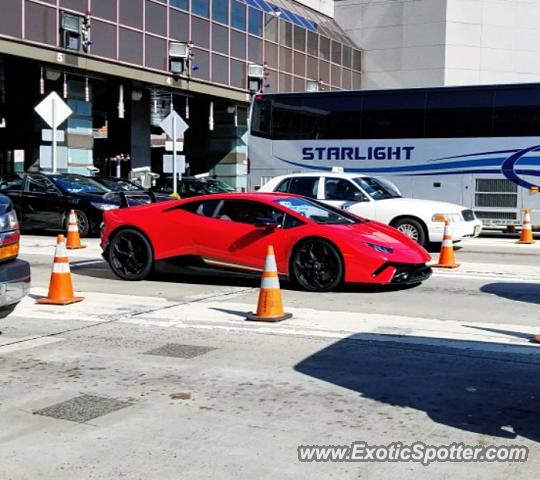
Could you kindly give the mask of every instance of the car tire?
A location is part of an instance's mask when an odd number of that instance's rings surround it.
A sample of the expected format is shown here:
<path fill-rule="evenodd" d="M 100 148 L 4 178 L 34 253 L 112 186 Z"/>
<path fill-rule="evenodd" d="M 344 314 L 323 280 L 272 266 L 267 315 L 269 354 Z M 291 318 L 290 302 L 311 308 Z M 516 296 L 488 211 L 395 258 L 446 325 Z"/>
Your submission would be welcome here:
<path fill-rule="evenodd" d="M 342 258 L 336 247 L 324 240 L 320 239 L 306 239 L 298 244 L 295 248 L 291 257 L 290 266 L 290 278 L 295 285 L 307 291 L 320 292 L 325 292 L 333 290 L 340 285 L 344 277 L 344 266 Z"/>
<path fill-rule="evenodd" d="M 426 233 L 424 228 L 422 224 L 417 220 L 409 217 L 405 217 L 398 220 L 392 223 L 392 226 L 398 230 L 405 235 L 414 240 L 422 246 L 426 246 Z"/>
<path fill-rule="evenodd" d="M 85 212 L 79 210 L 75 210 L 75 214 L 77 215 L 77 224 L 79 232 L 80 237 L 83 238 L 88 237 L 91 233 L 91 225 L 88 216 Z M 70 212 L 68 211 L 66 215 L 65 224 L 65 230 L 68 231 L 69 223 L 69 218 Z"/>
<path fill-rule="evenodd" d="M 154 263 L 152 246 L 146 236 L 138 230 L 132 229 L 123 229 L 114 234 L 109 244 L 107 252 L 107 259 L 110 266 L 115 275 L 124 280 L 133 281 L 139 281 L 148 278 L 152 272 Z"/>

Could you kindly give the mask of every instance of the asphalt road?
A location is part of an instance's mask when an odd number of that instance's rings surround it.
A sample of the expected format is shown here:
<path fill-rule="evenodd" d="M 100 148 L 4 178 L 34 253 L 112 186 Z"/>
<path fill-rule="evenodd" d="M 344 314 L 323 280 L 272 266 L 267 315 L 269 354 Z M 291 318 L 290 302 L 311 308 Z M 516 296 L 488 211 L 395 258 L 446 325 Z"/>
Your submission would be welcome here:
<path fill-rule="evenodd" d="M 540 365 L 540 348 L 528 342 L 530 335 L 540 334 L 540 245 L 516 245 L 509 238 L 483 238 L 465 242 L 457 252 L 460 269 L 438 272 L 422 286 L 403 289 L 347 287 L 333 293 L 315 294 L 297 291 L 283 284 L 284 303 L 294 318 L 278 324 L 247 323 L 243 315 L 256 306 L 258 281 L 224 277 L 164 277 L 148 282 L 128 283 L 117 280 L 101 260 L 95 239 L 87 249 L 71 253 L 74 288 L 87 298 L 84 302 L 67 307 L 45 307 L 33 303 L 47 288 L 54 247 L 52 237 L 24 237 L 22 254 L 33 266 L 33 292 L 9 317 L 1 321 L 0 352 L 0 479 L 82 479 L 277 478 L 281 479 L 374 478 L 529 478 L 540 467 L 540 385 L 534 380 Z M 530 449 L 526 463 L 394 463 L 298 462 L 298 445 L 347 445 L 356 440 L 375 445 L 422 442 L 438 446 L 458 442 L 470 445 L 523 445 Z"/>

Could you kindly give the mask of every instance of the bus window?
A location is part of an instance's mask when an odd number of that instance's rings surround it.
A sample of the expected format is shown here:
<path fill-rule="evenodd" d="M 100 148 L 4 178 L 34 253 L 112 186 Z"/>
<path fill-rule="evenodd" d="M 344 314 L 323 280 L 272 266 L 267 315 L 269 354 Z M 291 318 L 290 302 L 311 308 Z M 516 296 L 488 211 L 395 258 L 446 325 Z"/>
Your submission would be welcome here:
<path fill-rule="evenodd" d="M 436 90 L 427 93 L 426 137 L 431 138 L 488 137 L 492 136 L 492 118 L 494 93 L 492 89 L 475 89 L 471 91 L 448 91 Z"/>
<path fill-rule="evenodd" d="M 304 97 L 303 110 L 303 129 L 304 138 L 325 139 L 339 139 L 360 138 L 361 114 L 360 116 L 361 102 L 358 96 L 348 95 L 346 101 L 339 96 L 322 96 L 314 95 Z"/>
<path fill-rule="evenodd" d="M 502 137 L 517 136 L 536 136 L 540 135 L 540 87 L 524 86 L 519 88 L 507 87 L 500 87 L 495 91 L 494 112 L 494 130 L 493 135 Z"/>
<path fill-rule="evenodd" d="M 276 97 L 273 102 L 272 111 L 272 138 L 277 139 L 299 139 L 303 138 L 302 133 L 302 118 L 301 99 L 292 97 Z"/>
<path fill-rule="evenodd" d="M 266 137 L 270 137 L 270 116 L 271 100 L 260 97 L 256 97 L 253 108 L 251 123 L 251 133 L 255 135 Z"/>

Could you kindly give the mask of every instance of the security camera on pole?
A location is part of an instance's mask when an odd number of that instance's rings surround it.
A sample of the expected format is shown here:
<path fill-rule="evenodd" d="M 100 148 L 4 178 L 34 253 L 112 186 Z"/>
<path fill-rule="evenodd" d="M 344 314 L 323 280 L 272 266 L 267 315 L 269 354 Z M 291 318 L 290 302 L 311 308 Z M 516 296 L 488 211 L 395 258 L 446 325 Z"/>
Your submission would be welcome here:
<path fill-rule="evenodd" d="M 170 114 L 161 122 L 160 126 L 162 129 L 172 141 L 167 147 L 172 151 L 172 155 L 164 155 L 164 160 L 163 171 L 166 173 L 173 173 L 173 192 L 172 196 L 178 198 L 178 178 L 181 178 L 181 174 L 185 172 L 185 155 L 177 155 L 178 151 L 183 151 L 183 145 L 184 133 L 189 127 L 179 114 L 173 109 Z"/>

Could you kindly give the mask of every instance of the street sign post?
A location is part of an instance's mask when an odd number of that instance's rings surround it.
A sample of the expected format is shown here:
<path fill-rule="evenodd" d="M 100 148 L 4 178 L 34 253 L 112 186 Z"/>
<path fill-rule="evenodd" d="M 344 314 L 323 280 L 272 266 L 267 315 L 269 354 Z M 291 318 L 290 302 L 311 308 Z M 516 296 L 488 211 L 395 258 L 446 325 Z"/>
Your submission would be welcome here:
<path fill-rule="evenodd" d="M 173 173 L 173 195 L 178 195 L 178 176 L 177 153 L 177 141 L 184 138 L 184 133 L 189 127 L 176 111 L 172 110 L 170 114 L 161 122 L 160 126 L 172 141 Z"/>
<path fill-rule="evenodd" d="M 67 119 L 72 113 L 72 111 L 69 107 L 56 92 L 51 92 L 46 98 L 35 107 L 35 110 L 52 129 L 52 140 L 51 159 L 52 173 L 57 173 L 57 127 Z"/>

